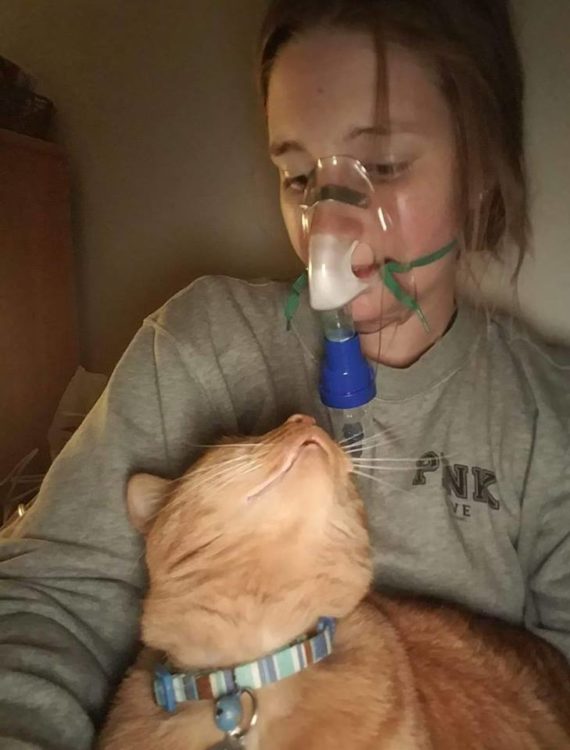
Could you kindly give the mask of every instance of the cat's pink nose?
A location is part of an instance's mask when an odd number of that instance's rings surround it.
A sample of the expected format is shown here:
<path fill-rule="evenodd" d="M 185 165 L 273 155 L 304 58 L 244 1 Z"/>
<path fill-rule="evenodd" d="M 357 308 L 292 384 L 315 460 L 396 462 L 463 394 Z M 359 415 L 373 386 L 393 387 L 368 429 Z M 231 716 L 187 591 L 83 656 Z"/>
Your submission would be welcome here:
<path fill-rule="evenodd" d="M 287 424 L 292 423 L 296 423 L 303 424 L 308 426 L 312 426 L 316 424 L 316 420 L 312 417 L 306 415 L 300 414 L 294 414 L 287 420 Z"/>

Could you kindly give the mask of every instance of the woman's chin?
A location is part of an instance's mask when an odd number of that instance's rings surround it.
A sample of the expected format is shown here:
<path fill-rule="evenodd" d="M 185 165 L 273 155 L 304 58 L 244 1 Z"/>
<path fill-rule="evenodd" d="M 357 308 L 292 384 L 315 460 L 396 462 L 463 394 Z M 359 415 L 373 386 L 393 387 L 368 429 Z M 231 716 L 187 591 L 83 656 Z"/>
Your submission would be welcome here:
<path fill-rule="evenodd" d="M 356 299 L 351 306 L 351 312 L 356 331 L 360 334 L 371 334 L 376 333 L 390 326 L 397 325 L 401 325 L 409 319 L 411 312 L 398 303 L 380 308 L 377 303 L 372 305 L 363 299 Z"/>

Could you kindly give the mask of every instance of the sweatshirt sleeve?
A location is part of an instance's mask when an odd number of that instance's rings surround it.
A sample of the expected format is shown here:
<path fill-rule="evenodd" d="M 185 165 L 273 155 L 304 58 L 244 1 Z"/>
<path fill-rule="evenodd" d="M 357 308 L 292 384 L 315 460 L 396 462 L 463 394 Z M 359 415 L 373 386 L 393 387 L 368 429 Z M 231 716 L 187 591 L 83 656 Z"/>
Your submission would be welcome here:
<path fill-rule="evenodd" d="M 528 590 L 525 623 L 530 630 L 549 641 L 563 653 L 570 663 L 570 476 L 569 455 L 567 455 L 563 471 L 559 473 L 551 492 L 550 496 L 546 498 L 537 522 L 534 546 L 530 557 L 531 561 L 528 580 Z"/>
<path fill-rule="evenodd" d="M 91 746 L 112 689 L 131 659 L 137 646 L 141 594 L 145 586 L 142 544 L 128 522 L 124 500 L 126 481 L 132 473 L 143 470 L 169 477 L 189 456 L 188 441 L 205 437 L 210 416 L 208 400 L 179 355 L 173 339 L 149 321 L 140 330 L 114 372 L 104 394 L 52 466 L 29 513 L 0 537 L 0 746 L 4 750 L 80 750 Z"/>
<path fill-rule="evenodd" d="M 570 660 L 570 392 L 568 385 L 570 374 L 570 351 L 566 348 L 549 348 L 533 346 L 532 366 L 525 368 L 533 391 L 536 416 L 533 454 L 528 468 L 526 486 L 522 506 L 523 529 L 519 550 L 526 565 L 527 593 L 525 615 L 525 626 L 554 645 Z"/>

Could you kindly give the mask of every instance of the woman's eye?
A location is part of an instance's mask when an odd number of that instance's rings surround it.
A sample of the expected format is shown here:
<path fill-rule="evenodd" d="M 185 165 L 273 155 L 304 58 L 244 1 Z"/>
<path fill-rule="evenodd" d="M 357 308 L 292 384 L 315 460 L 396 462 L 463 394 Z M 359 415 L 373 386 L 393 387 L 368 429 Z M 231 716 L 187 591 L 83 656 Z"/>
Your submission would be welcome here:
<path fill-rule="evenodd" d="M 372 164 L 368 164 L 364 166 L 372 182 L 384 182 L 396 179 L 409 170 L 409 164 L 406 162 L 386 162 L 388 163 Z"/>
<path fill-rule="evenodd" d="M 303 194 L 307 188 L 308 180 L 308 175 L 302 175 L 284 177 L 282 183 L 283 189 L 287 192 L 299 194 Z"/>

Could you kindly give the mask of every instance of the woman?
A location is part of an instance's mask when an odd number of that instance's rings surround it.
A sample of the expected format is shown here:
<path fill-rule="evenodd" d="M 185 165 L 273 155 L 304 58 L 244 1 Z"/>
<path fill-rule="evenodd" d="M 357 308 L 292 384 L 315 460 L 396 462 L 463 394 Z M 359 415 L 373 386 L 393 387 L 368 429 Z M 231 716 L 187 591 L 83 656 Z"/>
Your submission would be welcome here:
<path fill-rule="evenodd" d="M 528 627 L 570 656 L 570 479 L 567 466 L 569 408 L 564 373 L 553 361 L 569 364 L 568 352 L 555 352 L 496 321 L 456 304 L 457 261 L 485 252 L 501 256 L 509 240 L 524 254 L 528 240 L 522 142 L 522 79 L 506 3 L 498 0 L 398 0 L 278 0 L 269 8 L 262 36 L 262 81 L 266 101 L 271 155 L 280 172 L 283 214 L 295 249 L 305 261 L 298 210 L 317 159 L 339 153 L 364 162 L 379 191 L 388 184 L 403 196 L 406 260 L 421 258 L 455 239 L 459 250 L 400 279 L 421 306 L 430 330 L 426 330 L 411 311 L 387 293 L 362 296 L 351 305 L 364 352 L 378 364 L 378 396 L 372 411 L 386 458 L 406 459 L 399 472 L 377 473 L 366 487 L 377 585 L 438 596 Z M 123 499 L 126 479 L 139 470 L 174 478 L 219 434 L 264 432 L 295 412 L 314 414 L 327 427 L 329 418 L 318 397 L 321 332 L 304 299 L 287 332 L 282 309 L 289 290 L 278 284 L 253 285 L 226 278 L 205 278 L 180 293 L 144 323 L 113 374 L 106 392 L 51 470 L 33 507 L 2 546 L 0 618 L 0 731 L 5 747 L 88 748 L 112 688 L 135 651 L 140 598 L 145 584 L 140 541 L 128 523 Z"/>

